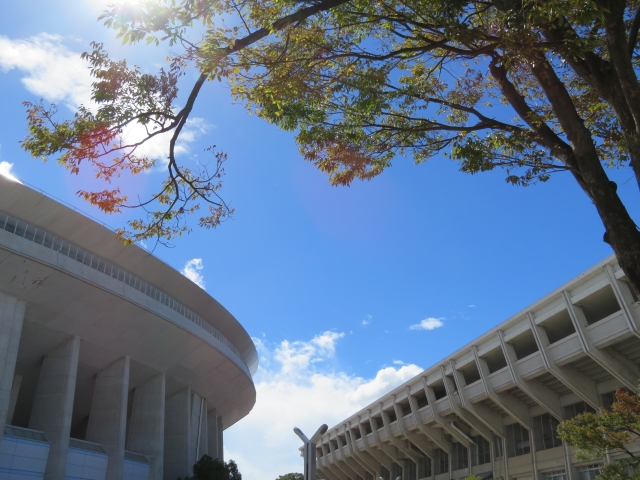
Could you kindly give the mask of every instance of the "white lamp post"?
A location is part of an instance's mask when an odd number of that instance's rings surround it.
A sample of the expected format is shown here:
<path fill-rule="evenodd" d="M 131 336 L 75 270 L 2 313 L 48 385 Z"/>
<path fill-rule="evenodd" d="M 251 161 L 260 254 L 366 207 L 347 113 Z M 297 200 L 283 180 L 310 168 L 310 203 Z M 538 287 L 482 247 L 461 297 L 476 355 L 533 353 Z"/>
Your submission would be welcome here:
<path fill-rule="evenodd" d="M 297 426 L 293 429 L 296 434 L 302 441 L 304 445 L 301 449 L 304 460 L 304 480 L 316 480 L 316 444 L 324 433 L 328 430 L 328 426 L 324 423 L 309 440 Z"/>

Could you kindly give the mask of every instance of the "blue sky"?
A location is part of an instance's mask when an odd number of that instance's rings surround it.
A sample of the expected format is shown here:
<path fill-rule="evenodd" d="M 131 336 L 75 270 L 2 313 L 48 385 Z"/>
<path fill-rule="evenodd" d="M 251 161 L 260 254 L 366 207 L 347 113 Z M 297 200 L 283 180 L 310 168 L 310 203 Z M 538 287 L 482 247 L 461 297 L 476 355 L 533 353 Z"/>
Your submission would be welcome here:
<path fill-rule="evenodd" d="M 246 480 L 262 480 L 302 468 L 293 425 L 310 432 L 323 422 L 333 424 L 463 345 L 611 253 L 601 239 L 603 230 L 594 208 L 567 174 L 559 174 L 547 183 L 523 189 L 506 185 L 502 171 L 466 176 L 450 161 L 438 158 L 418 166 L 400 157 L 392 168 L 373 181 L 346 188 L 331 188 L 323 175 L 301 159 L 291 135 L 248 115 L 242 105 L 232 103 L 227 87 L 216 82 L 205 86 L 194 112 L 199 121 L 191 126 L 192 140 L 184 143 L 183 162 L 194 162 L 205 155 L 204 148 L 214 143 L 229 155 L 222 195 L 236 210 L 234 217 L 216 230 L 198 231 L 175 242 L 174 249 L 158 248 L 155 253 L 177 269 L 185 271 L 234 314 L 256 340 L 261 354 L 261 367 L 257 377 L 258 405 L 248 417 L 226 432 L 227 457 L 236 459 Z M 63 0 L 59 2 L 32 1 L 4 4 L 0 24 L 0 107 L 2 114 L 0 165 L 20 179 L 76 206 L 116 228 L 125 222 L 120 216 L 105 217 L 77 199 L 74 193 L 91 181 L 89 173 L 75 179 L 53 162 L 43 164 L 18 149 L 25 132 L 23 100 L 58 101 L 65 116 L 87 97 L 89 77 L 78 56 L 92 40 L 103 41 L 114 54 L 153 70 L 162 64 L 166 49 L 149 47 L 124 47 L 95 20 L 104 6 L 99 0 Z M 615 171 L 619 191 L 637 219 L 640 215 L 636 186 L 627 171 Z M 140 176 L 125 188 L 147 193 L 161 177 L 160 171 Z M 165 145 L 158 144 L 153 151 L 160 156 Z M 284 412 L 276 406 L 283 401 L 288 405 Z"/>

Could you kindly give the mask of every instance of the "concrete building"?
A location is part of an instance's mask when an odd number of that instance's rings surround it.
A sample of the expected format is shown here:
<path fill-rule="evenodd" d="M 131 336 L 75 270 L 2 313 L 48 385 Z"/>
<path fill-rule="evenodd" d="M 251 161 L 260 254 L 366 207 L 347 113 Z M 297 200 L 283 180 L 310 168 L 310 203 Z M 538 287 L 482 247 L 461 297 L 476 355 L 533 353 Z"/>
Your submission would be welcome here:
<path fill-rule="evenodd" d="M 485 479 L 516 480 L 594 480 L 604 459 L 587 462 L 577 460 L 572 449 L 563 444 L 555 434 L 558 423 L 579 413 L 610 405 L 615 389 L 622 387 L 636 392 L 640 373 L 640 305 L 613 256 L 593 267 L 372 404 L 327 431 L 317 446 L 318 476 L 329 480 L 417 479 L 446 480 L 461 478 L 474 473 Z M 640 452 L 640 441 L 628 446 L 632 452 Z"/>
<path fill-rule="evenodd" d="M 21 478 L 113 480 L 171 480 L 190 474 L 192 465 L 205 453 L 222 460 L 223 431 L 248 414 L 254 405 L 256 394 L 252 376 L 257 367 L 257 353 L 251 338 L 234 317 L 202 289 L 175 270 L 137 246 L 123 246 L 107 228 L 33 190 L 0 176 L 0 431 L 5 432 L 0 443 L 0 480 Z"/>

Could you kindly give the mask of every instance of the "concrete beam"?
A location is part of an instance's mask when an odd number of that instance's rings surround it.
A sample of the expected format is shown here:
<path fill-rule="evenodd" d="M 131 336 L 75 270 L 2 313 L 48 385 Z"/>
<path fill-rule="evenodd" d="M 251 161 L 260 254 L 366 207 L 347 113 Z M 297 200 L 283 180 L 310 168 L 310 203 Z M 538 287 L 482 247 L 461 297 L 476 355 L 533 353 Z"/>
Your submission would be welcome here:
<path fill-rule="evenodd" d="M 571 319 L 580 339 L 583 349 L 588 356 L 602 367 L 615 378 L 632 391 L 637 391 L 638 385 L 638 372 L 637 367 L 625 359 L 615 358 L 610 355 L 605 351 L 598 349 L 594 344 L 590 334 L 587 329 L 588 324 L 585 316 L 580 307 L 572 303 L 570 295 L 567 291 L 563 291 L 562 294 Z"/>
<path fill-rule="evenodd" d="M 532 331 L 543 360 L 546 370 L 593 408 L 598 409 L 601 405 L 601 400 L 597 393 L 597 387 L 594 381 L 574 368 L 569 366 L 561 366 L 557 364 L 549 353 L 549 347 L 550 343 L 544 327 L 537 325 L 532 314 L 530 312 L 528 315 Z"/>
<path fill-rule="evenodd" d="M 361 418 L 358 415 L 358 423 L 365 448 L 366 449 L 360 453 L 371 460 L 368 462 L 375 466 L 376 464 L 377 470 L 373 477 L 378 478 L 381 467 L 386 466 L 390 467 L 389 456 L 376 449 L 375 442 L 371 443 L 367 437 Z"/>
<path fill-rule="evenodd" d="M 380 467 L 380 463 L 375 457 L 368 453 L 368 444 L 363 427 L 360 423 L 360 419 L 358 416 L 358 423 L 356 426 L 360 432 L 364 448 L 362 451 L 358 448 L 356 440 L 351 437 L 353 445 L 354 450 L 364 464 L 366 464 L 368 468 L 367 469 L 374 478 L 377 478 L 377 472 L 379 472 Z M 350 424 L 350 428 L 354 428 L 354 424 Z"/>
<path fill-rule="evenodd" d="M 533 427 L 528 407 L 526 405 L 510 395 L 505 393 L 498 393 L 489 386 L 487 379 L 489 372 L 488 366 L 485 359 L 479 357 L 476 346 L 473 346 L 472 348 L 480 375 L 486 391 L 489 397 L 499 405 L 515 420 L 521 424 L 531 432 Z"/>
<path fill-rule="evenodd" d="M 333 475 L 341 480 L 345 480 L 349 477 L 345 472 L 336 465 L 335 459 L 329 459 L 329 455 L 330 453 L 329 449 L 325 443 L 321 442 L 320 446 L 321 446 L 323 453 L 323 458 L 325 461 L 326 468 L 333 473 Z"/>
<path fill-rule="evenodd" d="M 518 359 L 513 346 L 505 341 L 503 332 L 498 329 L 497 334 L 500 341 L 507 364 L 511 372 L 514 383 L 540 405 L 559 421 L 563 421 L 562 409 L 559 396 L 539 382 L 535 380 L 529 381 L 523 378 L 516 363 Z"/>
<path fill-rule="evenodd" d="M 86 440 L 101 444 L 109 456 L 105 480 L 119 480 L 123 478 L 126 434 L 127 407 L 129 387 L 130 358 L 125 356 L 99 372 L 97 376 L 87 430 Z"/>
<path fill-rule="evenodd" d="M 434 419 L 441 428 L 446 431 L 468 449 L 470 445 L 468 439 L 463 436 L 455 429 L 451 428 L 450 423 L 437 412 L 435 406 L 436 401 L 434 389 L 427 385 L 427 381 L 426 377 L 423 377 L 423 387 L 427 397 L 428 402 L 431 407 L 431 411 Z M 452 398 L 447 395 L 447 400 L 450 405 L 450 409 L 453 410 Z M 443 373 L 443 383 L 446 379 Z"/>
<path fill-rule="evenodd" d="M 166 387 L 166 375 L 162 372 L 135 389 L 128 435 L 127 449 L 131 451 L 145 455 L 150 462 L 151 466 L 149 480 L 163 480 L 164 452 L 165 391 Z"/>
<path fill-rule="evenodd" d="M 417 401 L 414 397 L 409 395 L 408 399 L 409 399 L 410 406 L 415 424 L 421 432 L 437 445 L 439 448 L 450 454 L 451 446 L 443 437 L 442 431 L 427 425 L 421 422 L 419 414 Z"/>
<path fill-rule="evenodd" d="M 345 434 L 345 442 L 344 444 L 341 442 L 339 432 L 337 432 L 336 437 L 336 441 L 338 444 L 338 451 L 340 455 L 340 460 L 348 467 L 353 471 L 355 475 L 363 477 L 365 470 L 354 457 L 351 452 L 346 442 L 346 431 Z M 352 476 L 353 480 L 357 477 Z"/>
<path fill-rule="evenodd" d="M 429 441 L 425 440 L 420 436 L 415 434 L 407 429 L 403 414 L 404 413 L 396 401 L 396 396 L 393 395 L 394 408 L 400 430 L 404 437 L 411 442 L 422 451 L 424 455 L 430 458 L 433 458 L 433 447 Z M 410 396 L 410 390 L 407 386 L 407 396 Z"/>
<path fill-rule="evenodd" d="M 499 436 L 504 436 L 504 431 L 502 417 L 492 410 L 482 404 L 474 404 L 467 396 L 465 388 L 466 384 L 464 377 L 460 371 L 456 369 L 455 363 L 452 359 L 450 363 L 452 369 L 453 379 L 457 386 L 458 397 L 463 410 L 457 413 L 488 441 L 492 442 L 492 432 Z M 465 410 L 470 415 L 464 415 Z M 481 423 L 484 427 L 482 429 Z"/>
<path fill-rule="evenodd" d="M 381 451 L 388 456 L 391 462 L 396 462 L 398 459 L 397 453 L 391 448 L 387 445 L 382 442 L 378 433 L 378 429 L 379 427 L 376 420 L 371 416 L 371 410 L 368 410 L 368 418 L 372 431 L 376 447 Z"/>
<path fill-rule="evenodd" d="M 355 478 L 356 473 L 347 463 L 342 455 L 339 456 L 342 458 L 338 458 L 338 450 L 334 448 L 330 437 L 328 437 L 328 446 L 330 454 L 331 454 L 330 461 L 348 477 Z"/>
<path fill-rule="evenodd" d="M 630 330 L 632 332 L 638 337 L 640 337 L 640 326 L 637 319 L 634 316 L 629 306 L 634 303 L 634 300 L 628 283 L 618 280 L 611 265 L 606 265 L 604 269 L 612 289 L 620 306 Z"/>
<path fill-rule="evenodd" d="M 354 459 L 361 465 L 364 470 L 369 472 L 370 474 L 375 475 L 376 469 L 372 466 L 361 456 L 355 440 L 353 439 L 352 432 L 348 425 L 345 424 L 345 437 L 348 444 L 350 452 Z"/>
<path fill-rule="evenodd" d="M 317 467 L 317 473 L 319 473 L 321 478 L 328 480 L 340 480 L 340 478 L 334 475 L 328 468 L 323 466 L 319 466 L 321 462 L 318 462 Z"/>
<path fill-rule="evenodd" d="M 65 476 L 76 381 L 81 337 L 74 336 L 45 356 L 41 367 L 39 379 L 29 424 L 29 428 L 43 431 L 51 443 L 44 478 L 46 480 L 64 480 Z"/>
<path fill-rule="evenodd" d="M 402 441 L 395 438 L 391 430 L 388 414 L 382 409 L 383 405 L 380 402 L 381 414 L 382 418 L 384 427 L 388 438 L 396 447 L 417 464 L 419 457 L 418 453 L 410 450 Z"/>

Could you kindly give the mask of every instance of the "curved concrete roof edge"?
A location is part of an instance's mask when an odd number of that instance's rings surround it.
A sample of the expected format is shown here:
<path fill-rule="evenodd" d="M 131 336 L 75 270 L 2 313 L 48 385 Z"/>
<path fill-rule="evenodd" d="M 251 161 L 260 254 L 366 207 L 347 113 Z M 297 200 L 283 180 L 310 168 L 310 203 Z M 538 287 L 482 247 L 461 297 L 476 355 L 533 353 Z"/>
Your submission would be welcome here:
<path fill-rule="evenodd" d="M 87 216 L 31 188 L 0 175 L 0 211 L 17 218 L 60 237 L 128 271 L 171 296 L 198 314 L 221 332 L 240 352 L 252 375 L 258 370 L 258 356 L 256 348 L 248 333 L 229 311 L 210 295 L 175 269 L 137 245 L 125 245 L 117 239 L 113 231 Z"/>

